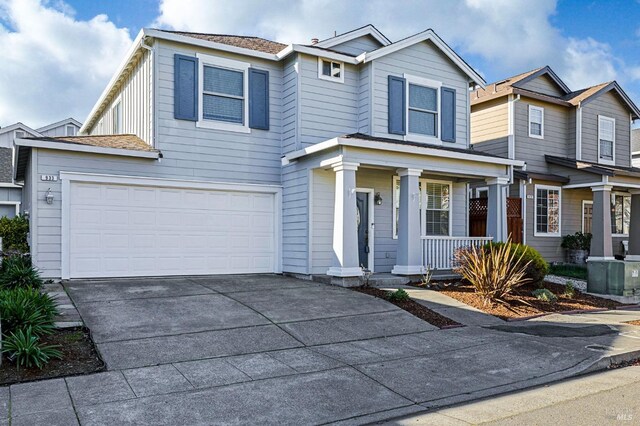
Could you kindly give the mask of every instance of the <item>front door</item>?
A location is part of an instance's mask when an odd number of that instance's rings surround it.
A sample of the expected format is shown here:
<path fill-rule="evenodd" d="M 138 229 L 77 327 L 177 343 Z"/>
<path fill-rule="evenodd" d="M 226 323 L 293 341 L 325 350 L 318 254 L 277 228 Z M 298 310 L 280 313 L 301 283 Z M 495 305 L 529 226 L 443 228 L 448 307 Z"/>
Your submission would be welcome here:
<path fill-rule="evenodd" d="M 359 265 L 369 270 L 369 254 L 370 250 L 369 243 L 369 194 L 365 192 L 357 192 L 356 202 L 357 206 L 358 245 L 359 261 Z"/>

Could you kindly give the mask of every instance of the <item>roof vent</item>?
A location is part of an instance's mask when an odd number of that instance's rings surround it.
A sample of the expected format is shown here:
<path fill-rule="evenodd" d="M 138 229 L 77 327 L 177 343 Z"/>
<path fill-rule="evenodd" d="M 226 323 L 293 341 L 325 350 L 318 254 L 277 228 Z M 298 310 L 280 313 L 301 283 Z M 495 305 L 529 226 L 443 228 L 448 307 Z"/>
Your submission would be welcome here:
<path fill-rule="evenodd" d="M 311 39 L 311 44 L 314 45 L 318 43 L 319 41 L 319 39 L 314 37 L 314 38 Z"/>

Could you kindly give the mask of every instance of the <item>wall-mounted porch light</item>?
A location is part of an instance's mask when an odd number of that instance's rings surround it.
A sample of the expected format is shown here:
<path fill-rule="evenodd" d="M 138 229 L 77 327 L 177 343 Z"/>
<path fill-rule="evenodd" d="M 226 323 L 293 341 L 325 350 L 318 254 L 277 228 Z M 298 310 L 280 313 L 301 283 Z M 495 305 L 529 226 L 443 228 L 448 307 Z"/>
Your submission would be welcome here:
<path fill-rule="evenodd" d="M 47 204 L 52 204 L 54 200 L 54 197 L 52 193 L 51 188 L 49 188 L 46 193 L 45 196 L 45 200 Z"/>
<path fill-rule="evenodd" d="M 381 192 L 376 192 L 374 198 L 375 205 L 382 205 L 383 201 L 382 197 L 380 193 Z"/>

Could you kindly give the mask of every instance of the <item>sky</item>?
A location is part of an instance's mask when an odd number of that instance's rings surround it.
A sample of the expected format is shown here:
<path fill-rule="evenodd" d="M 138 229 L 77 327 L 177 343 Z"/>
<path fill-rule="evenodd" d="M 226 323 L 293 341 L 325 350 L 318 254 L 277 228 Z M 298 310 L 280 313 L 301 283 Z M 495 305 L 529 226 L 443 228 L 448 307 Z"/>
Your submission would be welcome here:
<path fill-rule="evenodd" d="M 83 121 L 105 87 L 140 29 L 147 27 L 242 35 L 254 35 L 286 43 L 309 43 L 312 37 L 325 38 L 371 23 L 394 42 L 431 27 L 489 82 L 549 64 L 572 90 L 616 79 L 636 103 L 640 106 L 640 0 L 367 0 L 76 0 L 0 0 L 0 127 L 20 121 L 32 127 L 38 127 L 69 117 Z"/>

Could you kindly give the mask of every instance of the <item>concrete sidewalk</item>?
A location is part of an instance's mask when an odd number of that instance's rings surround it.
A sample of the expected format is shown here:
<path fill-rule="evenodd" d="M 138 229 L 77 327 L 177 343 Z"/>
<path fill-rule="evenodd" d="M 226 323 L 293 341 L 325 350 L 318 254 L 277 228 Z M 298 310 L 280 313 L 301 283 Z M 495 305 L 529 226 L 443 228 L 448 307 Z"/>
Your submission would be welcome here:
<path fill-rule="evenodd" d="M 477 425 L 550 425 L 557 426 L 590 425 L 597 426 L 627 424 L 638 424 L 640 420 L 640 367 L 628 367 L 585 376 L 532 389 L 434 411 L 419 415 L 413 415 L 387 422 L 388 425 L 456 426 Z"/>
<path fill-rule="evenodd" d="M 355 291 L 271 275 L 71 282 L 66 287 L 86 324 L 90 327 L 109 372 L 16 385 L 0 389 L 0 421 L 12 420 L 12 424 L 159 424 L 314 424 L 340 422 L 355 424 L 373 422 L 552 382 L 607 366 L 612 358 L 638 356 L 640 349 L 640 327 L 624 325 L 623 320 L 640 319 L 640 311 L 592 315 L 547 317 L 547 321 L 503 322 L 445 330 L 440 330 L 384 301 Z M 430 301 L 432 308 L 447 310 L 450 314 L 469 315 L 466 309 Z"/>

